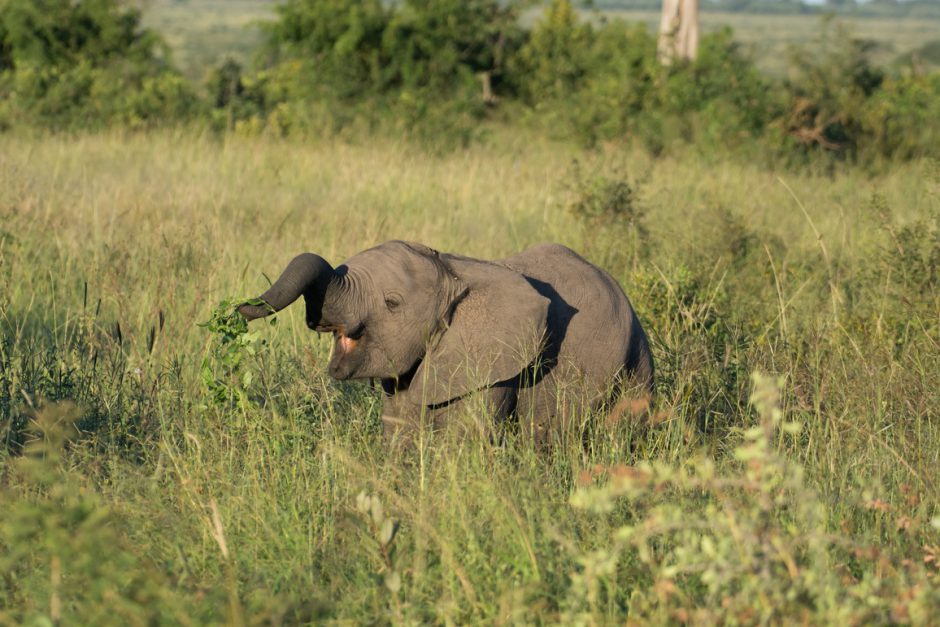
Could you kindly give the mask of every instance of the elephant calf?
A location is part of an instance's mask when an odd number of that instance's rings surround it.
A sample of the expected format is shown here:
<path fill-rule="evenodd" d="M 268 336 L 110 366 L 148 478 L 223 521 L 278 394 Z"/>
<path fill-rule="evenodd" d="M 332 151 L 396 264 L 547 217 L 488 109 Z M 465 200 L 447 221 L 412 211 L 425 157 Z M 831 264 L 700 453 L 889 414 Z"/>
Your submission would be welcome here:
<path fill-rule="evenodd" d="M 539 244 L 505 260 L 487 261 L 441 253 L 419 244 L 393 240 L 357 254 L 335 269 L 321 257 L 308 252 L 295 257 L 270 289 L 260 297 L 268 306 L 244 304 L 238 310 L 248 321 L 282 309 L 302 295 L 306 302 L 306 326 L 319 332 L 333 332 L 334 345 L 328 371 L 336 379 L 379 379 L 384 393 L 383 419 L 388 437 L 428 421 L 439 427 L 472 396 L 484 400 L 497 421 L 513 419 L 537 441 L 544 441 L 569 418 L 579 419 L 586 411 L 606 400 L 612 389 L 629 384 L 648 394 L 653 384 L 653 364 L 647 339 L 626 295 L 611 276 L 561 244 Z"/>

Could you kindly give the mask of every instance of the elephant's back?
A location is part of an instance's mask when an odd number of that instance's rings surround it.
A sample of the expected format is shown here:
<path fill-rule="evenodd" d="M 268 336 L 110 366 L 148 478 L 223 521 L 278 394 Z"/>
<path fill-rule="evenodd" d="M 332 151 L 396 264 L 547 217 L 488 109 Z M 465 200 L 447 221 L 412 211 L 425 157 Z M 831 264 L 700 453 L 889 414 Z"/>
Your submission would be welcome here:
<path fill-rule="evenodd" d="M 624 368 L 642 383 L 649 385 L 652 381 L 652 364 L 647 339 L 628 298 L 620 286 L 609 273 L 589 262 L 570 249 L 559 244 L 539 244 L 501 262 L 525 275 L 533 286 L 552 302 L 549 312 L 549 325 L 557 346 L 559 364 L 570 364 L 578 369 L 585 382 L 604 389 Z"/>

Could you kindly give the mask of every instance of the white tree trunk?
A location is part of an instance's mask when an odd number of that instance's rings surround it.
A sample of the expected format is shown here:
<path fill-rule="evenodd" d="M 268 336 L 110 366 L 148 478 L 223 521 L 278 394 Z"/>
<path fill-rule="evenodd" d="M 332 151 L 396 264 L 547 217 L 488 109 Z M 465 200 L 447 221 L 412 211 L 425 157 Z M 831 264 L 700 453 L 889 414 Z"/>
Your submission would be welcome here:
<path fill-rule="evenodd" d="M 658 45 L 658 54 L 661 64 L 670 65 L 676 60 L 692 61 L 696 58 L 699 39 L 699 0 L 663 0 L 663 7 L 660 25 Z"/>

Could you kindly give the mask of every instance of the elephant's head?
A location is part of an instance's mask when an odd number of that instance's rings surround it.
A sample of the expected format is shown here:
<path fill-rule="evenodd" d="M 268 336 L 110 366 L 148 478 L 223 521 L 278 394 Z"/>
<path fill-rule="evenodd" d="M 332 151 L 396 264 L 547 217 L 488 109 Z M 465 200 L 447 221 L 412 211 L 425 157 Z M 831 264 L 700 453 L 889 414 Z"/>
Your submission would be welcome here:
<path fill-rule="evenodd" d="M 464 394 L 477 387 L 514 377 L 535 358 L 538 345 L 545 331 L 548 302 L 518 273 L 496 264 L 440 254 L 421 245 L 395 241 L 366 250 L 334 269 L 327 261 L 309 252 L 295 257 L 274 284 L 260 298 L 266 305 L 243 305 L 238 309 L 249 321 L 282 309 L 303 295 L 306 305 L 306 323 L 311 330 L 334 333 L 334 345 L 328 371 L 336 379 L 376 378 L 396 380 L 414 373 L 412 386 L 422 386 L 421 395 L 428 404 L 441 403 Z"/>

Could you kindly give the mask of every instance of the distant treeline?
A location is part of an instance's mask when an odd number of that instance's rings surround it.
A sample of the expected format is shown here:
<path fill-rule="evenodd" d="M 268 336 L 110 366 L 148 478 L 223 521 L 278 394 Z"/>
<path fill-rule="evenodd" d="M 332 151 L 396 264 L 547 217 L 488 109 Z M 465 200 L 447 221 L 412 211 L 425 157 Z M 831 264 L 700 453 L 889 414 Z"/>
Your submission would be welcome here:
<path fill-rule="evenodd" d="M 403 0 L 393 5 L 379 0 L 288 0 L 277 7 L 277 19 L 265 28 L 265 46 L 253 69 L 228 61 L 212 71 L 203 86 L 191 85 L 171 66 L 168 49 L 158 35 L 141 27 L 139 12 L 116 0 L 0 0 L 0 128 L 31 127 L 73 130 L 119 125 L 134 128 L 183 123 L 208 125 L 220 132 L 306 134 L 376 132 L 406 134 L 443 148 L 469 141 L 493 123 L 524 125 L 588 144 L 611 141 L 640 143 L 657 154 L 684 145 L 710 152 L 736 152 L 755 158 L 796 163 L 887 160 L 940 155 L 940 76 L 911 67 L 891 73 L 868 62 L 865 43 L 855 40 L 831 19 L 822 23 L 820 36 L 810 49 L 795 52 L 785 81 L 760 74 L 728 30 L 703 36 L 698 60 L 665 68 L 657 61 L 655 37 L 642 25 L 613 20 L 593 24 L 582 21 L 569 0 L 555 0 L 529 30 L 520 27 L 519 11 L 530 4 L 491 0 Z"/>

